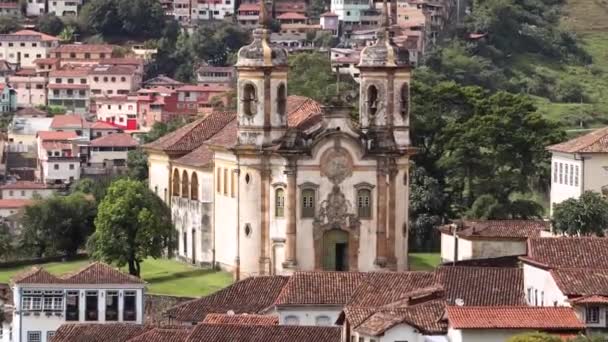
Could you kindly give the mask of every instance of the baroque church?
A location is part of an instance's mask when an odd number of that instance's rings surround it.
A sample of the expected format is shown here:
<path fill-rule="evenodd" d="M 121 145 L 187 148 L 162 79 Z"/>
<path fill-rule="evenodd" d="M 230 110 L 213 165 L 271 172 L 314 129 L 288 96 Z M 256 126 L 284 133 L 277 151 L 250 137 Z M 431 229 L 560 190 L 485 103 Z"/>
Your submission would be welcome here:
<path fill-rule="evenodd" d="M 408 178 L 409 160 L 414 151 L 409 139 L 409 86 L 411 70 L 407 53 L 396 47 L 390 39 L 388 12 L 385 3 L 383 23 L 375 44 L 362 50 L 360 64 L 359 122 L 352 121 L 351 106 L 338 99 L 325 106 L 302 96 L 287 96 L 289 70 L 286 50 L 270 42 L 265 7 L 261 6 L 260 23 L 253 33 L 253 42 L 238 51 L 237 112 L 214 112 L 144 146 L 149 155 L 150 188 L 170 205 L 178 239 L 178 257 L 184 261 L 204 265 L 215 265 L 233 273 L 237 279 L 255 275 L 286 274 L 295 271 L 329 270 L 350 271 L 407 270 L 408 207 L 409 187 Z"/>

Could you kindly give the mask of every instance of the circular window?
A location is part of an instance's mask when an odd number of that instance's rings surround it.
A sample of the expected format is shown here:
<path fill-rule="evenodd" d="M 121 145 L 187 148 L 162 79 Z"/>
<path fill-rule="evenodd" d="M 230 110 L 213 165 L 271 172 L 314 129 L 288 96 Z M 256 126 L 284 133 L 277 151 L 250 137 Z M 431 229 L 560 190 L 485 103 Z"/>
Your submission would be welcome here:
<path fill-rule="evenodd" d="M 245 180 L 247 184 L 249 184 L 251 179 L 250 175 L 247 173 L 245 176 Z"/>
<path fill-rule="evenodd" d="M 245 234 L 247 237 L 251 236 L 252 230 L 251 226 L 248 222 L 245 226 L 244 230 Z"/>

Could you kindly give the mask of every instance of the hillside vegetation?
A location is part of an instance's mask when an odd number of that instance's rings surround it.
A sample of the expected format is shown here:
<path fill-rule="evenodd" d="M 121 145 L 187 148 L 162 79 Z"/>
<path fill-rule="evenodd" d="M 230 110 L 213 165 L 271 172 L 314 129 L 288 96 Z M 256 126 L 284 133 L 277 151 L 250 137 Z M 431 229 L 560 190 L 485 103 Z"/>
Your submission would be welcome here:
<path fill-rule="evenodd" d="M 592 64 L 586 66 L 552 63 L 533 55 L 519 56 L 516 62 L 517 67 L 525 70 L 526 64 L 537 72 L 559 80 L 574 79 L 580 84 L 587 99 L 586 103 L 560 103 L 552 102 L 546 98 L 536 97 L 539 111 L 549 119 L 563 123 L 567 128 L 575 128 L 594 127 L 608 124 L 608 0 L 568 0 L 563 8 L 563 16 L 561 24 L 565 29 L 574 32 L 578 37 L 583 48 L 592 58 Z"/>

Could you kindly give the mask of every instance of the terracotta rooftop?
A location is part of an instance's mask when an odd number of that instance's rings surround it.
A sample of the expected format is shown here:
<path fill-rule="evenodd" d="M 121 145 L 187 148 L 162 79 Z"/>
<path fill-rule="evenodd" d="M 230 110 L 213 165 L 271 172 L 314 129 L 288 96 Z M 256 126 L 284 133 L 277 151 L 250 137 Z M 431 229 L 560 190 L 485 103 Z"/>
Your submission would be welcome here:
<path fill-rule="evenodd" d="M 80 128 L 87 127 L 88 123 L 82 117 L 78 115 L 55 115 L 51 123 L 51 128 L 55 129 L 76 128 Z"/>
<path fill-rule="evenodd" d="M 469 239 L 506 239 L 525 240 L 532 237 L 539 237 L 542 231 L 550 231 L 550 221 L 538 220 L 464 220 L 458 223 L 442 226 L 439 228 L 442 233 L 452 235 L 454 226 L 461 224 L 463 225 L 458 228 L 457 233 L 458 237 Z"/>
<path fill-rule="evenodd" d="M 608 305 L 608 296 L 593 295 L 589 295 L 587 296 L 577 297 L 569 300 L 570 303 L 576 305 L 598 304 L 604 305 Z"/>
<path fill-rule="evenodd" d="M 139 284 L 145 284 L 143 280 L 120 271 L 109 265 L 99 262 L 94 262 L 76 272 L 59 276 L 54 276 L 45 270 L 38 267 L 34 267 L 29 270 L 17 275 L 11 279 L 12 283 L 17 284 Z"/>
<path fill-rule="evenodd" d="M 52 70 L 49 73 L 49 77 L 85 77 L 89 75 L 90 69 L 89 67 L 67 67 L 62 69 Z M 75 85 L 79 83 L 77 79 L 75 83 Z"/>
<path fill-rule="evenodd" d="M 552 145 L 547 147 L 547 150 L 554 152 L 571 153 L 603 153 L 608 152 L 608 127 L 605 127 L 559 144 Z"/>
<path fill-rule="evenodd" d="M 352 295 L 347 304 L 350 307 L 359 307 L 376 308 L 391 305 L 407 305 L 412 298 L 434 293 L 441 290 L 437 283 L 435 274 L 432 272 L 375 272 L 373 273 L 367 273 L 366 279 L 357 288 Z"/>
<path fill-rule="evenodd" d="M 569 297 L 597 295 L 608 296 L 608 269 L 597 269 L 591 270 L 583 268 L 560 268 L 551 270 L 551 274 L 557 285 L 563 294 Z"/>
<path fill-rule="evenodd" d="M 104 121 L 95 121 L 95 122 L 91 124 L 90 128 L 92 129 L 103 130 L 116 130 L 120 128 L 115 125 Z"/>
<path fill-rule="evenodd" d="M 207 86 L 203 85 L 183 85 L 178 87 L 177 86 L 175 90 L 181 92 L 226 92 L 231 90 L 233 88 L 229 87 L 216 85 L 210 85 Z"/>
<path fill-rule="evenodd" d="M 148 80 L 144 81 L 145 86 L 156 85 L 168 85 L 177 86 L 185 84 L 164 75 L 160 75 L 158 76 Z"/>
<path fill-rule="evenodd" d="M 162 137 L 155 141 L 145 145 L 146 148 L 168 152 L 187 153 L 195 149 L 204 143 L 208 139 L 217 133 L 229 123 L 234 120 L 236 113 L 224 112 L 214 112 L 203 118 L 197 120 L 180 128 L 173 132 Z"/>
<path fill-rule="evenodd" d="M 130 134 L 122 133 L 115 133 L 113 134 L 109 134 L 95 139 L 91 141 L 90 146 L 95 147 L 134 147 L 139 146 L 137 142 Z"/>
<path fill-rule="evenodd" d="M 30 205 L 34 202 L 33 200 L 25 199 L 0 199 L 0 209 L 17 209 Z"/>
<path fill-rule="evenodd" d="M 125 342 L 184 342 L 187 338 L 191 331 L 192 327 L 184 326 L 186 327 L 154 328 L 138 336 L 131 338 Z"/>
<path fill-rule="evenodd" d="M 245 314 L 217 314 L 209 313 L 205 318 L 202 323 L 211 324 L 230 324 L 253 325 L 279 325 L 279 317 L 276 315 L 267 315 Z"/>
<path fill-rule="evenodd" d="M 0 189 L 7 189 L 9 190 L 16 189 L 20 190 L 25 189 L 34 189 L 32 190 L 41 189 L 47 189 L 51 188 L 50 186 L 46 184 L 41 182 L 27 181 L 18 181 L 14 182 L 10 182 L 0 186 Z"/>
<path fill-rule="evenodd" d="M 317 304 L 342 306 L 346 304 L 355 291 L 366 279 L 366 273 L 358 272 L 297 272 L 292 275 L 283 288 L 275 303 L 277 306 L 301 305 Z"/>
<path fill-rule="evenodd" d="M 316 342 L 341 342 L 341 327 L 303 326 L 257 325 L 217 324 L 199 324 L 194 328 L 192 332 L 186 340 L 186 342 L 200 342 L 204 341 L 223 342 L 248 341 L 249 342 L 309 342 L 313 340 Z"/>
<path fill-rule="evenodd" d="M 100 44 L 63 44 L 51 50 L 51 53 L 55 53 L 59 52 L 64 53 L 107 53 L 109 58 L 114 49 L 114 45 Z"/>
<path fill-rule="evenodd" d="M 61 277 L 65 283 L 72 284 L 145 284 L 145 282 L 141 279 L 119 270 L 107 264 L 99 262 L 93 262 L 71 275 L 65 275 Z"/>
<path fill-rule="evenodd" d="M 46 117 L 47 113 L 46 111 L 41 110 L 34 107 L 26 107 L 21 109 L 20 109 L 14 114 L 17 116 L 30 116 L 35 117 L 33 116 L 40 117 Z"/>
<path fill-rule="evenodd" d="M 574 310 L 568 307 L 534 307 L 522 306 L 482 307 L 469 307 L 447 306 L 447 316 L 450 328 L 459 329 L 513 329 L 550 330 L 580 330 L 585 328 L 584 324 L 578 319 Z"/>
<path fill-rule="evenodd" d="M 58 41 L 58 38 L 54 36 L 32 30 L 20 30 L 13 33 L 5 35 L 9 36 L 20 37 L 18 36 L 27 37 L 37 37 L 34 39 L 41 41 Z M 0 35 L 0 37 L 4 36 L 4 35 Z M 0 40 L 2 40 L 1 37 Z"/>
<path fill-rule="evenodd" d="M 278 16 L 277 19 L 282 20 L 280 19 L 287 20 L 306 20 L 307 18 L 306 16 L 299 13 L 291 12 L 287 12 Z"/>
<path fill-rule="evenodd" d="M 454 305 L 457 298 L 463 300 L 465 306 L 503 306 L 507 305 L 516 306 L 525 304 L 523 277 L 523 272 L 521 268 L 480 267 L 468 267 L 454 266 L 452 267 L 439 267 L 436 271 L 438 282 L 444 287 L 446 300 L 449 305 Z"/>
<path fill-rule="evenodd" d="M 245 313 L 254 314 L 262 312 L 271 307 L 279 295 L 282 289 L 287 282 L 288 277 L 280 276 L 260 276 L 258 277 L 250 277 L 231 285 L 208 296 L 183 303 L 166 311 L 166 314 L 174 320 L 184 322 L 202 322 L 208 313 L 226 313 L 231 310 L 237 314 Z M 249 299 L 244 302 L 243 298 Z"/>
<path fill-rule="evenodd" d="M 73 147 L 71 143 L 55 141 L 43 141 L 41 145 L 41 148 L 47 151 L 56 150 L 72 150 Z"/>
<path fill-rule="evenodd" d="M 47 88 L 52 90 L 56 89 L 59 90 L 63 89 L 82 90 L 87 90 L 89 89 L 89 85 L 85 84 L 67 84 L 63 83 L 63 84 L 56 83 L 52 83 L 47 85 Z"/>
<path fill-rule="evenodd" d="M 73 131 L 39 131 L 37 134 L 41 141 L 60 141 L 74 139 L 78 137 L 76 133 Z"/>
<path fill-rule="evenodd" d="M 125 342 L 154 328 L 153 327 L 126 323 L 116 323 L 94 324 L 89 323 L 85 324 L 62 324 L 57 330 L 52 342 Z"/>
<path fill-rule="evenodd" d="M 528 240 L 528 255 L 520 258 L 523 261 L 540 267 L 549 268 L 589 268 L 608 269 L 608 239 L 601 237 L 549 237 L 545 238 L 536 238 Z"/>
<path fill-rule="evenodd" d="M 445 303 L 441 300 L 434 300 L 428 302 L 406 307 L 379 309 L 366 318 L 358 325 L 353 329 L 357 332 L 369 336 L 378 336 L 383 335 L 386 331 L 395 326 L 401 324 L 406 324 L 415 328 L 424 334 L 432 335 L 437 334 L 445 334 L 448 325 L 442 320 L 445 310 Z"/>
<path fill-rule="evenodd" d="M 89 74 L 94 75 L 132 75 L 137 71 L 137 67 L 132 65 L 112 65 L 100 64 L 95 66 L 90 70 Z"/>

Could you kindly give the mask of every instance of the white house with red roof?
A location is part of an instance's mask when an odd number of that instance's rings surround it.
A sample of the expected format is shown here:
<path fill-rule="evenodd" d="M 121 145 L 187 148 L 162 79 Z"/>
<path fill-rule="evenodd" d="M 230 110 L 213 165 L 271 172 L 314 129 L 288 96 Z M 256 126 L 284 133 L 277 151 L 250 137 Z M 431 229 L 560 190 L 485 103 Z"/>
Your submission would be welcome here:
<path fill-rule="evenodd" d="M 0 199 L 17 199 L 24 200 L 32 199 L 36 197 L 47 198 L 51 196 L 56 192 L 57 188 L 53 187 L 41 182 L 25 181 L 12 181 L 0 186 Z"/>
<path fill-rule="evenodd" d="M 608 163 L 608 126 L 565 142 L 547 147 L 548 151 L 552 153 L 551 166 L 551 190 L 550 194 L 551 212 L 553 212 L 554 205 L 570 198 L 577 198 L 586 191 L 593 191 L 603 193 L 608 192 L 608 171 L 606 167 Z"/>
<path fill-rule="evenodd" d="M 207 84 L 209 85 L 186 85 L 178 87 L 174 90 L 177 92 L 177 108 L 179 112 L 188 112 L 193 114 L 200 113 L 211 112 L 213 103 L 212 100 L 218 100 L 226 104 L 227 101 L 225 97 L 226 93 L 233 88 L 220 85 Z"/>
<path fill-rule="evenodd" d="M 0 199 L 0 217 L 7 218 L 15 214 L 25 207 L 33 203 L 33 200 L 27 199 Z"/>
<path fill-rule="evenodd" d="M 43 269 L 35 267 L 28 271 L 17 275 L 11 279 L 11 288 L 13 292 L 13 307 L 12 328 L 13 342 L 49 342 L 61 325 L 65 323 L 98 323 L 102 324 L 117 323 L 143 324 L 144 316 L 145 284 L 143 280 L 124 273 L 106 264 L 95 262 L 75 273 L 58 276 L 53 275 Z"/>
<path fill-rule="evenodd" d="M 90 129 L 91 123 L 85 120 L 82 116 L 78 115 L 55 115 L 52 119 L 50 127 L 51 131 L 60 132 L 73 132 L 79 139 L 86 140 L 90 139 Z"/>
<path fill-rule="evenodd" d="M 5 34 L 0 34 L 0 59 L 4 59 L 10 63 L 20 65 L 22 68 L 27 67 L 35 67 L 34 60 L 46 57 L 53 48 L 59 46 L 59 38 L 32 30 L 20 30 L 13 33 Z"/>
<path fill-rule="evenodd" d="M 80 178 L 80 153 L 77 142 L 78 138 L 77 134 L 73 131 L 43 131 L 38 133 L 37 137 L 38 155 L 38 177 L 43 183 L 52 184 L 70 183 Z"/>
<path fill-rule="evenodd" d="M 48 105 L 61 106 L 65 107 L 68 112 L 79 113 L 85 113 L 89 108 L 90 86 L 88 82 L 89 67 L 65 67 L 59 70 L 53 70 L 49 72 L 48 95 Z"/>
<path fill-rule="evenodd" d="M 117 96 L 111 96 L 97 97 L 93 99 L 96 118 L 99 121 L 123 130 L 137 130 L 139 125 L 137 118 L 138 112 L 138 97 L 135 95 L 119 95 Z"/>
<path fill-rule="evenodd" d="M 540 238 L 530 239 L 528 243 L 528 254 L 519 258 L 523 264 L 524 280 L 524 289 L 528 305 L 535 306 L 566 306 L 573 307 L 579 317 L 590 331 L 604 330 L 608 325 L 608 259 L 608 239 L 596 237 L 555 237 L 551 238 Z"/>
<path fill-rule="evenodd" d="M 98 121 L 91 123 L 90 130 L 91 128 L 91 138 L 94 139 L 104 136 L 112 134 L 119 133 L 123 131 L 120 127 L 114 124 L 108 122 L 102 121 Z"/>
<path fill-rule="evenodd" d="M 86 171 L 90 168 L 105 170 L 111 170 L 116 171 L 125 169 L 127 160 L 128 152 L 136 149 L 138 145 L 137 141 L 130 135 L 125 133 L 117 133 L 113 134 L 109 134 L 95 139 L 90 142 L 90 154 L 87 166 L 84 171 Z"/>

